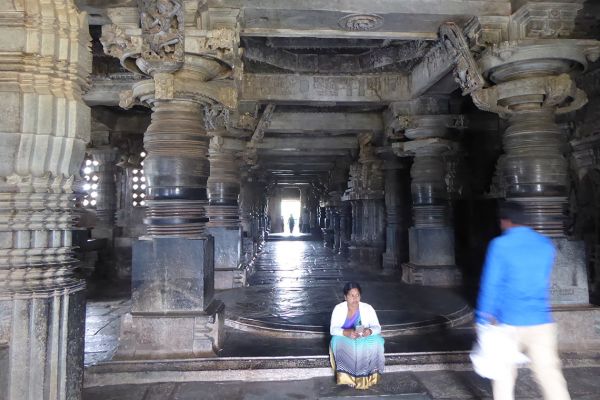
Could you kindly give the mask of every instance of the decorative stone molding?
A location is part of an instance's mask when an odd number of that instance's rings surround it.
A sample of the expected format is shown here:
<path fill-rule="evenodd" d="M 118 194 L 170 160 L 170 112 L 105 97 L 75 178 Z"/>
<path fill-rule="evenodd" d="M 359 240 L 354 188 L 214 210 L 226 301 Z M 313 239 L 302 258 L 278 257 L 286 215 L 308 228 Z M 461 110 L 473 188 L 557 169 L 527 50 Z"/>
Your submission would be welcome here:
<path fill-rule="evenodd" d="M 508 40 L 508 29 L 509 17 L 479 16 L 471 19 L 464 28 L 464 34 L 469 44 L 469 47 L 473 52 L 478 53 L 490 46 Z"/>
<path fill-rule="evenodd" d="M 521 7 L 511 18 L 509 26 L 511 40 L 528 39 L 552 39 L 569 37 L 575 28 L 575 21 L 578 11 L 584 7 L 580 2 L 551 1 L 549 2 L 539 3 L 529 2 Z"/>
<path fill-rule="evenodd" d="M 521 96 L 534 96 L 540 99 L 538 103 L 541 108 L 556 107 L 555 114 L 564 114 L 577 110 L 587 103 L 587 94 L 582 90 L 577 88 L 569 74 L 562 74 L 557 76 L 550 76 L 535 78 L 529 78 L 502 83 L 495 86 L 472 93 L 472 98 L 477 107 L 485 111 L 497 113 L 504 117 L 509 116 L 516 112 L 519 112 L 518 103 L 510 104 L 509 99 Z"/>

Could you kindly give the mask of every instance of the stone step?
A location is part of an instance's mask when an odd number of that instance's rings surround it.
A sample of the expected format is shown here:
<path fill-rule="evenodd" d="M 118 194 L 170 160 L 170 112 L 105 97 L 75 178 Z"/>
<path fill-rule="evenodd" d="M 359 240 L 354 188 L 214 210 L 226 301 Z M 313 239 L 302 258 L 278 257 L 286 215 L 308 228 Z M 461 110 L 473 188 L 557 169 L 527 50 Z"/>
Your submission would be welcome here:
<path fill-rule="evenodd" d="M 301 380 L 322 377 L 329 377 L 333 375 L 327 355 L 318 356 L 290 357 L 233 357 L 178 360 L 132 360 L 103 362 L 87 367 L 85 373 L 84 386 L 88 387 L 133 384 L 146 384 L 158 382 L 208 382 L 243 381 L 248 382 Z M 441 370 L 466 371 L 472 369 L 467 351 L 451 351 L 445 352 L 411 353 L 386 353 L 386 373 L 409 371 L 437 371 Z M 561 358 L 565 367 L 591 367 L 600 366 L 600 353 L 562 353 Z"/>

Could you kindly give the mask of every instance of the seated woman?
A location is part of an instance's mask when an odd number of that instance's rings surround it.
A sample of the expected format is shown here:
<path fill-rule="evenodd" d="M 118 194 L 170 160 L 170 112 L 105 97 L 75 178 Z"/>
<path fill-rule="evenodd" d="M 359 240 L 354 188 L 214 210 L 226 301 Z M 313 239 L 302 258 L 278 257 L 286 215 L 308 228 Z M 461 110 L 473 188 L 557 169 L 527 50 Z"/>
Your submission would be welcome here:
<path fill-rule="evenodd" d="M 348 282 L 344 287 L 343 292 L 346 301 L 339 304 L 334 308 L 331 319 L 330 330 L 332 337 L 330 348 L 330 358 L 332 367 L 336 374 L 337 384 L 345 384 L 358 389 L 366 389 L 379 382 L 384 368 L 384 339 L 380 336 L 381 327 L 374 309 L 368 304 L 360 302 L 361 288 L 357 282 Z"/>

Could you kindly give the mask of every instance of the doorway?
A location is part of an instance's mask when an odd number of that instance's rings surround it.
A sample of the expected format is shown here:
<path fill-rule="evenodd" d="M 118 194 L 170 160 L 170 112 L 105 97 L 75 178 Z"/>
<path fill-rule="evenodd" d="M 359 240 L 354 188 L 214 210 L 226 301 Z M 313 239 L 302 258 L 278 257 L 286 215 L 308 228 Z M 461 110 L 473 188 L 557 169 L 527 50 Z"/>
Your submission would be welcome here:
<path fill-rule="evenodd" d="M 300 200 L 296 199 L 281 199 L 281 220 L 283 223 L 283 232 L 289 235 L 300 235 L 300 226 L 299 222 L 300 218 L 300 211 L 301 207 Z"/>

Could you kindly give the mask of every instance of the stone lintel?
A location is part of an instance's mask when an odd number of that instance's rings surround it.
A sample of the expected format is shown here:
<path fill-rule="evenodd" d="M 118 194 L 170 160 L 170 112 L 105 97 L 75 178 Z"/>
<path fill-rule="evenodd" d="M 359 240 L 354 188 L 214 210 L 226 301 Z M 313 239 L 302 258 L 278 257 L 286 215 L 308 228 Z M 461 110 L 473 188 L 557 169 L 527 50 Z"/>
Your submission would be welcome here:
<path fill-rule="evenodd" d="M 273 116 L 270 125 L 264 132 L 291 133 L 309 133 L 313 132 L 318 133 L 326 132 L 330 134 L 359 133 L 367 131 L 371 131 L 379 133 L 383 131 L 383 124 L 381 114 L 373 112 L 367 113 L 331 112 L 276 112 Z"/>
<path fill-rule="evenodd" d="M 408 80 L 405 75 L 397 74 L 330 75 L 263 74 L 245 74 L 243 78 L 241 100 L 248 101 L 265 101 L 283 104 L 313 104 L 317 105 L 332 104 L 367 104 L 371 103 L 382 104 L 389 102 L 408 99 Z"/>
<path fill-rule="evenodd" d="M 256 0 L 251 2 L 239 0 L 223 0 L 218 3 L 224 7 L 238 7 L 242 6 L 247 10 L 255 9 L 260 10 L 277 10 L 298 12 L 310 10 L 325 11 L 335 11 L 343 13 L 372 13 L 429 14 L 474 15 L 510 15 L 511 9 L 511 0 L 446 0 L 432 1 L 425 3 L 420 0 L 382 0 L 375 2 L 368 0 L 347 0 L 341 4 L 325 0 L 289 0 L 285 1 L 275 0 Z"/>
<path fill-rule="evenodd" d="M 320 149 L 324 148 L 331 149 L 356 149 L 358 145 L 356 137 L 347 137 L 296 137 L 292 138 L 270 137 L 264 138 L 262 142 L 256 144 L 257 149 L 275 149 L 285 151 L 308 149 Z"/>

